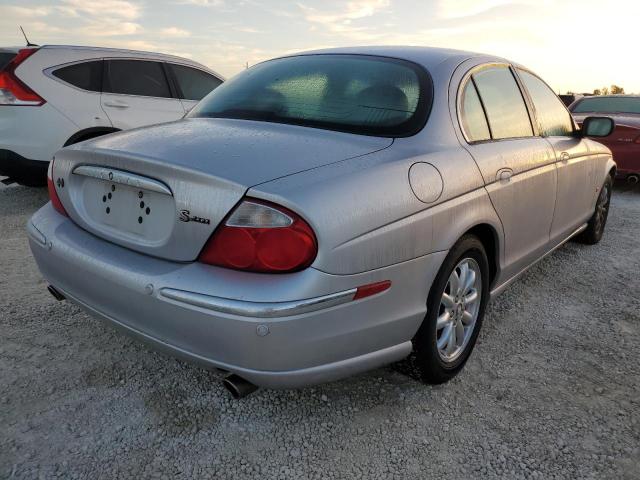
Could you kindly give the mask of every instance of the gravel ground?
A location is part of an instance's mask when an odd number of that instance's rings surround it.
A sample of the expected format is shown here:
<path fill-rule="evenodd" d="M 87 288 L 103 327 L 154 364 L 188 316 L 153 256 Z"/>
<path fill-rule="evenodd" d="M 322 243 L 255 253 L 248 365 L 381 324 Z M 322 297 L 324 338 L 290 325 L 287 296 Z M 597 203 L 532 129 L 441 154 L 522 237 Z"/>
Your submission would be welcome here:
<path fill-rule="evenodd" d="M 30 214 L 46 201 L 46 190 L 0 186 L 0 478 L 364 478 L 437 478 L 640 479 L 640 188 L 616 187 L 607 233 L 599 246 L 589 247 L 571 243 L 537 265 L 489 307 L 478 344 L 464 372 L 446 386 L 425 386 L 412 379 L 409 361 L 339 382 L 295 391 L 261 391 L 235 402 L 219 383 L 220 375 L 161 355 L 107 327 L 66 302 L 56 303 L 48 294 L 28 249 L 24 226 Z"/>

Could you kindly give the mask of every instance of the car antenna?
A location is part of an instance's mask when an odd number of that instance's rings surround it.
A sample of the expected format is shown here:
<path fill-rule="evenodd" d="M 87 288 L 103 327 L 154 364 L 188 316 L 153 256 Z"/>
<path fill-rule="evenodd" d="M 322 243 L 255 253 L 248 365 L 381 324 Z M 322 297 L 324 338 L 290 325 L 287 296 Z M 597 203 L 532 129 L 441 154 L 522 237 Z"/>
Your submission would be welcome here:
<path fill-rule="evenodd" d="M 27 47 L 35 47 L 39 45 L 35 44 L 34 44 L 30 42 L 22 26 L 19 26 L 20 29 L 24 37 L 27 44 Z"/>

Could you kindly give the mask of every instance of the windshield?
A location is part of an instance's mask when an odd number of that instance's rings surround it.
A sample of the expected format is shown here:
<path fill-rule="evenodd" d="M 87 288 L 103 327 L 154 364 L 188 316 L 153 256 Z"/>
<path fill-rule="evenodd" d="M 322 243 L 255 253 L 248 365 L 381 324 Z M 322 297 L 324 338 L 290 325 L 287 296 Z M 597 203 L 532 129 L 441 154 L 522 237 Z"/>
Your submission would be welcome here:
<path fill-rule="evenodd" d="M 193 118 L 231 118 L 283 123 L 376 136 L 408 136 L 416 133 L 424 126 L 432 100 L 431 83 L 428 74 L 415 64 L 400 60 L 369 56 L 349 55 L 309 55 L 278 59 L 265 62 L 243 72 L 219 87 L 202 100 L 187 116 Z"/>
<path fill-rule="evenodd" d="M 602 113 L 623 113 L 640 114 L 640 97 L 624 97 L 592 97 L 583 99 L 576 104 L 572 109 L 572 112 L 577 113 L 589 112 Z"/>

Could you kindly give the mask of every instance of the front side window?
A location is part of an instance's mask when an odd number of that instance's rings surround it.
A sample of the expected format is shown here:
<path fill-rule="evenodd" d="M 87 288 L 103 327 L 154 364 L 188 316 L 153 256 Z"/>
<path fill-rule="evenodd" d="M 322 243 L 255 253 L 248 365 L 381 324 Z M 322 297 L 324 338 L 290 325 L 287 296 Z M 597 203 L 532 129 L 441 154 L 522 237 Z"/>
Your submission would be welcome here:
<path fill-rule="evenodd" d="M 162 66 L 159 62 L 132 60 L 105 60 L 105 76 L 103 88 L 104 92 L 120 94 L 154 97 L 168 98 L 172 97 L 170 89 Z"/>
<path fill-rule="evenodd" d="M 552 90 L 540 79 L 529 72 L 522 70 L 518 70 L 521 79 L 530 95 L 534 105 L 537 119 L 543 136 L 568 136 L 572 134 L 574 129 L 571 117 L 565 106 Z"/>
<path fill-rule="evenodd" d="M 619 113 L 640 114 L 640 97 L 630 97 L 591 97 L 582 99 L 574 105 L 571 109 L 573 113 Z"/>
<path fill-rule="evenodd" d="M 389 136 L 408 136 L 416 133 L 424 126 L 432 101 L 431 81 L 429 76 L 421 67 L 405 61 L 371 56 L 330 54 L 289 57 L 267 61 L 243 72 L 231 80 L 224 83 L 203 100 L 188 116 L 243 119 L 283 123 L 368 135 Z"/>
<path fill-rule="evenodd" d="M 176 81 L 181 92 L 180 98 L 188 100 L 194 100 L 199 101 L 220 85 L 222 81 L 216 77 L 200 70 L 180 65 L 173 64 L 169 64 L 174 74 Z"/>
<path fill-rule="evenodd" d="M 463 130 L 468 140 L 472 142 L 488 140 L 491 136 L 488 126 L 486 117 L 476 89 L 473 81 L 469 79 L 463 91 L 460 106 L 461 109 L 460 114 Z"/>
<path fill-rule="evenodd" d="M 477 87 L 479 95 L 485 108 L 493 139 L 503 139 L 533 136 L 532 127 L 523 96 L 509 67 L 505 66 L 496 66 L 484 69 L 472 75 L 474 81 Z"/>
<path fill-rule="evenodd" d="M 102 87 L 103 63 L 101 60 L 80 63 L 60 68 L 52 72 L 52 75 L 67 83 L 81 89 L 94 92 L 100 92 Z"/>

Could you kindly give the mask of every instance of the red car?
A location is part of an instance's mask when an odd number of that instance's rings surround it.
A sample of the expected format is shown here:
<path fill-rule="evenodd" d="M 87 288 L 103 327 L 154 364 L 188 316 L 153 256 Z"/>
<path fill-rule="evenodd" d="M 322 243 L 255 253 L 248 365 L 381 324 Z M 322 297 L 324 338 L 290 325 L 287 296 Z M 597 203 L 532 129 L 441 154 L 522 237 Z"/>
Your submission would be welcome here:
<path fill-rule="evenodd" d="M 609 96 L 595 96 L 582 98 L 574 102 L 569 108 L 578 124 L 581 124 L 585 117 L 596 115 L 612 117 L 615 121 L 616 127 L 611 136 L 595 139 L 599 142 L 609 147 L 618 166 L 617 175 L 622 178 L 626 178 L 629 182 L 636 183 L 640 182 L 640 96 L 626 95 L 611 95 Z"/>

